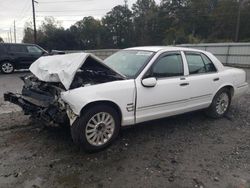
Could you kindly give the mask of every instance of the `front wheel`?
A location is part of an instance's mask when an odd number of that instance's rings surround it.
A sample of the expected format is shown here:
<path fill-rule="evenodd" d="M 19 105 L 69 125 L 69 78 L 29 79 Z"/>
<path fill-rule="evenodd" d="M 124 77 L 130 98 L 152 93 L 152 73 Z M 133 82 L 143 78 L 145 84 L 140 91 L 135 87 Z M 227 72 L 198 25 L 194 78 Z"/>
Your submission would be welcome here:
<path fill-rule="evenodd" d="M 218 118 L 222 117 L 228 112 L 231 102 L 231 95 L 229 90 L 227 89 L 222 89 L 218 91 L 213 100 L 211 105 L 210 106 L 206 111 L 206 114 L 211 117 L 214 118 Z"/>
<path fill-rule="evenodd" d="M 74 143 L 80 145 L 85 150 L 91 152 L 100 150 L 106 147 L 112 143 L 117 136 L 119 132 L 120 126 L 120 118 L 116 110 L 109 106 L 103 105 L 98 105 L 92 107 L 87 110 L 75 121 L 71 127 L 71 133 Z"/>
<path fill-rule="evenodd" d="M 0 69 L 1 67 L 1 72 L 5 74 L 9 74 L 14 72 L 14 67 L 13 63 L 12 63 L 8 61 L 4 61 L 6 62 L 2 62 L 0 65 L 1 66 Z"/>

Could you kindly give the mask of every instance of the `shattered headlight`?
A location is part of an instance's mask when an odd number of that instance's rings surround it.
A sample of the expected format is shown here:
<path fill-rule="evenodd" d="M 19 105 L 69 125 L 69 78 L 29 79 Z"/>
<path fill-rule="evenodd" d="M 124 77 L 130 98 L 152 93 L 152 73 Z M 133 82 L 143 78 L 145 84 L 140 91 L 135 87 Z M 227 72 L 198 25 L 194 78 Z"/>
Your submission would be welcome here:
<path fill-rule="evenodd" d="M 70 107 L 70 106 L 66 104 L 66 112 L 70 121 L 70 125 L 72 125 L 77 118 L 78 117 L 73 111 Z"/>

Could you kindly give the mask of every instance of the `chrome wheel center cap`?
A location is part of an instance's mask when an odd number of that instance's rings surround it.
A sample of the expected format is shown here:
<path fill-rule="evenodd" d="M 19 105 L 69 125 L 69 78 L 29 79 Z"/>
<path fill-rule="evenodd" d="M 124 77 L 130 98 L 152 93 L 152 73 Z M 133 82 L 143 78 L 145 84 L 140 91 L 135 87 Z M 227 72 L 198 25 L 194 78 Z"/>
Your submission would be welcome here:
<path fill-rule="evenodd" d="M 105 129 L 106 125 L 104 123 L 100 123 L 96 125 L 96 128 L 97 132 L 103 132 Z"/>

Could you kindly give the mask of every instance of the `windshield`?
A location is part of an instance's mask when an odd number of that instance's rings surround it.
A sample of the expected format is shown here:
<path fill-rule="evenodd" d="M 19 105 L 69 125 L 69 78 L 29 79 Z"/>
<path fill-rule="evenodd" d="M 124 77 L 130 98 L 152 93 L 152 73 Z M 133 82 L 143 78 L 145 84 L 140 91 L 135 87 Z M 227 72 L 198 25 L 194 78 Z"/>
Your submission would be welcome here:
<path fill-rule="evenodd" d="M 150 60 L 154 53 L 149 51 L 128 50 L 127 50 L 123 50 L 116 53 L 106 59 L 105 60 L 104 62 L 110 67 L 118 72 L 119 72 L 129 78 L 134 78 L 144 65 Z"/>

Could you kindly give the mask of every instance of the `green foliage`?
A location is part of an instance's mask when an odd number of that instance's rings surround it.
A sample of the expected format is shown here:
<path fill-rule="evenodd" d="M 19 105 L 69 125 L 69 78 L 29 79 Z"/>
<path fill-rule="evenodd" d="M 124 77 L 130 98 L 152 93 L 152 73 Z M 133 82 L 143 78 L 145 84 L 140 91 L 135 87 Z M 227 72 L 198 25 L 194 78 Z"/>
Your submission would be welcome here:
<path fill-rule="evenodd" d="M 107 34 L 108 38 L 107 42 L 112 44 L 111 45 L 111 46 L 116 45 L 114 46 L 121 47 L 125 47 L 129 46 L 133 44 L 132 36 L 133 30 L 132 13 L 127 6 L 117 5 L 119 6 L 116 6 L 109 12 L 107 14 L 102 20 L 102 23 Z"/>
<path fill-rule="evenodd" d="M 0 37 L 0 43 L 3 43 L 4 41 L 2 37 Z"/>
<path fill-rule="evenodd" d="M 134 22 L 135 33 L 136 41 L 136 45 L 152 45 L 159 44 L 159 36 L 158 38 L 159 32 L 159 28 L 158 15 L 159 11 L 158 8 L 159 8 L 156 4 L 154 0 L 137 0 L 137 2 L 132 6 Z"/>
<path fill-rule="evenodd" d="M 73 33 L 75 41 L 78 44 L 76 45 L 82 49 L 89 49 L 100 48 L 101 42 L 101 23 L 100 21 L 95 19 L 92 17 L 85 17 L 80 21 L 76 22 L 70 29 L 70 31 L 74 31 Z"/>
<path fill-rule="evenodd" d="M 239 35 L 239 41 L 250 41 L 250 24 L 249 20 L 250 14 L 250 1 L 246 0 L 183 0 L 161 0 L 161 4 L 157 5 L 154 0 L 138 0 L 132 6 L 130 10 L 126 4 L 116 6 L 100 20 L 90 17 L 85 17 L 67 29 L 64 29 L 54 18 L 50 17 L 46 18 L 43 23 L 39 28 L 37 32 L 38 44 L 47 49 L 71 50 L 78 49 L 123 48 L 131 46 L 148 45 L 170 45 L 184 43 L 215 42 L 219 42 L 234 41 L 236 30 L 236 26 L 239 7 L 241 12 Z M 33 42 L 33 30 L 30 22 L 25 25 L 23 42 Z"/>

